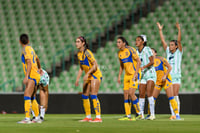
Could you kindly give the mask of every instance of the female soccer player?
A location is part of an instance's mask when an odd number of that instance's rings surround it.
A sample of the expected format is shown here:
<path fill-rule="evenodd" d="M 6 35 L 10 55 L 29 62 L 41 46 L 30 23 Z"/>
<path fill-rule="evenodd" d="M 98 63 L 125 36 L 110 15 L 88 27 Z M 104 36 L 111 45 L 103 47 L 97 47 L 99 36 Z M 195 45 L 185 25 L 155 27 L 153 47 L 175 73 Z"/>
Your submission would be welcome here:
<path fill-rule="evenodd" d="M 142 71 L 142 75 L 141 80 L 139 87 L 139 100 L 140 108 L 142 112 L 142 119 L 144 119 L 144 114 L 145 96 L 145 92 L 147 92 L 148 101 L 150 106 L 150 117 L 147 118 L 150 120 L 154 120 L 155 118 L 155 111 L 154 107 L 155 107 L 153 95 L 153 90 L 155 85 L 156 79 L 156 74 L 155 69 L 153 66 L 154 62 L 154 58 L 150 47 L 146 46 L 147 44 L 147 39 L 145 35 L 141 35 L 136 38 L 136 46 L 138 47 L 137 51 L 139 55 L 141 62 L 141 66 L 140 66 Z"/>
<path fill-rule="evenodd" d="M 36 60 L 36 55 L 34 50 L 29 44 L 29 39 L 27 34 L 22 34 L 20 37 L 20 43 L 23 49 L 21 56 L 21 59 L 25 76 L 24 81 L 23 79 L 23 84 L 27 85 L 26 86 L 24 93 L 24 101 L 25 115 L 25 119 L 21 121 L 17 122 L 20 123 L 31 123 L 30 117 L 31 111 L 31 107 L 33 103 L 31 102 L 31 98 L 33 95 L 35 86 L 37 86 L 40 80 L 40 75 L 38 72 L 38 68 Z"/>
<path fill-rule="evenodd" d="M 118 120 L 135 120 L 135 118 L 132 119 L 131 116 L 131 112 L 129 100 L 129 95 L 130 97 L 133 105 L 136 111 L 137 115 L 136 114 L 136 119 L 139 119 L 141 116 L 140 108 L 139 106 L 139 102 L 135 94 L 135 92 L 138 87 L 141 75 L 141 71 L 139 70 L 141 62 L 139 57 L 136 51 L 133 47 L 128 46 L 128 43 L 124 37 L 118 37 L 117 42 L 117 46 L 119 49 L 118 56 L 120 64 L 118 79 L 118 83 L 122 82 L 121 81 L 121 75 L 123 71 L 123 69 L 125 69 L 124 84 L 124 106 L 126 115 L 127 116 Z"/>
<path fill-rule="evenodd" d="M 157 56 L 157 52 L 156 50 L 152 48 L 152 50 L 154 58 L 154 66 L 156 71 L 157 77 L 155 88 L 153 92 L 153 96 L 155 101 L 156 99 L 160 93 L 161 89 L 164 88 L 168 97 L 170 103 L 171 103 L 173 110 L 173 111 L 176 115 L 176 119 L 179 120 L 180 120 L 180 116 L 179 115 L 177 103 L 174 98 L 173 90 L 172 85 L 171 75 L 169 74 L 172 68 L 170 64 L 169 64 L 165 58 Z M 167 70 L 166 68 L 167 66 Z"/>
<path fill-rule="evenodd" d="M 180 111 L 180 102 L 178 94 L 179 92 L 181 81 L 181 63 L 183 51 L 182 52 L 181 35 L 181 30 L 180 26 L 178 22 L 177 21 L 176 26 L 178 30 L 178 40 L 171 40 L 169 46 L 167 46 L 167 42 L 166 44 L 162 31 L 163 27 L 163 25 L 159 25 L 161 24 L 157 22 L 157 24 L 159 31 L 160 36 L 163 47 L 166 52 L 167 56 L 167 60 L 172 67 L 172 71 L 170 73 L 172 77 L 173 90 L 174 92 L 175 100 L 177 101 L 179 113 Z M 172 117 L 171 115 L 170 119 L 175 119 L 176 117 L 174 113 L 171 104 L 170 106 Z"/>
<path fill-rule="evenodd" d="M 48 73 L 44 70 L 42 68 L 42 72 L 41 70 L 40 73 L 41 78 L 39 84 L 36 89 L 35 92 L 33 99 L 35 99 L 37 90 L 39 87 L 40 91 L 40 118 L 35 117 L 35 113 L 32 111 L 33 118 L 32 121 L 34 123 L 39 123 L 43 122 L 45 114 L 46 110 L 47 112 L 48 102 L 48 93 L 49 77 Z M 39 61 L 39 58 L 36 58 L 37 62 Z M 35 103 L 35 106 L 38 106 L 38 104 L 36 105 Z M 34 108 L 34 106 L 31 107 Z M 38 64 L 40 64 L 39 62 Z"/>
<path fill-rule="evenodd" d="M 79 51 L 77 54 L 79 62 L 80 62 L 80 67 L 76 81 L 75 85 L 78 86 L 79 79 L 81 75 L 83 70 L 85 71 L 85 75 L 83 79 L 84 80 L 83 87 L 83 92 L 82 97 L 83 101 L 83 105 L 85 112 L 86 116 L 87 117 L 82 120 L 79 121 L 82 122 L 102 122 L 101 116 L 101 112 L 100 103 L 97 97 L 98 92 L 102 78 L 102 76 L 101 72 L 98 67 L 98 65 L 92 53 L 88 48 L 88 44 L 86 43 L 86 39 L 82 36 L 81 36 L 76 39 L 76 46 Z M 91 115 L 91 111 L 89 97 L 89 93 L 93 102 L 93 106 L 96 114 L 96 119 L 92 120 Z"/>

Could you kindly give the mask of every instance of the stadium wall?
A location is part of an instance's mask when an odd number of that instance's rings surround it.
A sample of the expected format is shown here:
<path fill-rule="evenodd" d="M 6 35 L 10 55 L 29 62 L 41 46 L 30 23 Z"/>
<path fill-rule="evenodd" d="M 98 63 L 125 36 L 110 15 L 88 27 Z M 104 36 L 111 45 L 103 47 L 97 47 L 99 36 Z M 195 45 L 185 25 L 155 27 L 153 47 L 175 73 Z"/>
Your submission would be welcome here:
<path fill-rule="evenodd" d="M 83 109 L 82 104 L 81 95 L 77 94 L 71 94 L 65 93 L 67 94 L 50 94 L 49 97 L 49 102 L 48 109 L 47 113 L 54 114 L 79 114 L 83 113 Z M 100 100 L 103 114 L 124 114 L 123 99 L 123 94 L 99 94 L 98 96 Z M 23 108 L 24 108 L 23 96 L 22 92 L 17 94 L 0 94 L 0 112 L 4 111 L 8 113 L 22 113 L 24 112 Z M 180 94 L 181 108 L 181 114 L 200 114 L 200 103 L 199 105 L 200 98 L 200 94 Z M 168 100 L 165 94 L 161 94 L 158 98 L 156 104 L 156 113 L 159 114 L 169 114 L 170 112 L 169 107 Z M 37 94 L 37 98 L 39 101 L 39 98 Z"/>

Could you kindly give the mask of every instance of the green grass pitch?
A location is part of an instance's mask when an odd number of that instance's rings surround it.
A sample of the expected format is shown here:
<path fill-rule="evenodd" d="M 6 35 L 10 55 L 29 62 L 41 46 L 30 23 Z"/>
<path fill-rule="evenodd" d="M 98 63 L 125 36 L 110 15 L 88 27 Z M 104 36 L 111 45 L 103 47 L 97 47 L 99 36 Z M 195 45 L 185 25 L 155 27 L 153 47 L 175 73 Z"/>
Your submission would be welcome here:
<path fill-rule="evenodd" d="M 17 121 L 22 120 L 25 116 L 22 114 L 6 114 L 4 115 L 0 115 L 0 133 L 142 133 L 140 132 L 157 133 L 159 132 L 164 133 L 189 133 L 196 132 L 194 133 L 200 132 L 200 115 L 180 115 L 185 120 L 175 121 L 171 121 L 168 119 L 170 115 L 156 115 L 156 120 L 152 121 L 147 120 L 129 121 L 118 121 L 118 119 L 124 115 L 114 114 L 110 115 L 104 114 L 102 115 L 103 123 L 88 123 L 90 122 L 82 123 L 77 121 L 85 117 L 83 114 L 46 114 L 44 123 L 38 124 L 40 123 L 24 124 L 18 124 Z"/>

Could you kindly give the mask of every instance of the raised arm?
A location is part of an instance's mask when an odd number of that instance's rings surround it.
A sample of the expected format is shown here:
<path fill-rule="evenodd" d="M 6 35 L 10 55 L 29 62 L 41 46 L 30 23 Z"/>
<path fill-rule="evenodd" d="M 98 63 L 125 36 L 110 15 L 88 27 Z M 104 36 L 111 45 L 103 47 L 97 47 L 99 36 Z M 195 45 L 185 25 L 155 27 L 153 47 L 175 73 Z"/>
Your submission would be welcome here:
<path fill-rule="evenodd" d="M 158 21 L 157 24 L 158 27 L 161 40 L 164 50 L 166 51 L 167 47 L 167 43 L 165 41 L 162 30 L 163 29 L 163 25 L 160 25 L 160 23 Z"/>
<path fill-rule="evenodd" d="M 177 21 L 176 26 L 178 30 L 178 37 L 177 41 L 178 45 L 178 49 L 182 52 L 182 48 L 181 39 L 181 29 L 179 23 Z"/>

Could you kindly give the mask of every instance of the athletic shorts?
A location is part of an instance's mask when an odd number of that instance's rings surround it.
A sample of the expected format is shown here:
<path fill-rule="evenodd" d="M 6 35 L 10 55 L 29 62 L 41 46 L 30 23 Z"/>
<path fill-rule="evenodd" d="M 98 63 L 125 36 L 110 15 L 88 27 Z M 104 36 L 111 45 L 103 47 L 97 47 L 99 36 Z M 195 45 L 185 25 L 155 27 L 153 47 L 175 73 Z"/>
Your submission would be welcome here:
<path fill-rule="evenodd" d="M 131 88 L 138 89 L 139 87 L 140 80 L 141 78 L 141 74 L 138 74 L 138 78 L 137 81 L 133 81 L 133 76 L 135 75 L 126 75 L 125 73 L 124 80 L 124 88 L 122 89 L 127 90 L 129 90 Z"/>
<path fill-rule="evenodd" d="M 156 82 L 155 89 L 160 90 L 163 88 L 166 90 L 168 88 L 172 85 L 172 81 L 171 80 L 167 78 L 165 82 L 159 83 L 161 82 L 157 83 L 159 82 Z"/>
<path fill-rule="evenodd" d="M 40 76 L 40 80 L 39 85 L 43 85 L 44 87 L 48 85 L 49 85 L 49 78 L 50 80 L 48 73 L 44 72 L 44 74 Z"/>
<path fill-rule="evenodd" d="M 154 81 L 154 83 L 156 83 L 157 75 L 156 77 L 156 72 L 151 72 L 153 71 L 149 70 L 144 73 L 142 72 L 141 82 L 139 83 L 143 84 L 147 84 L 147 81 L 150 80 Z"/>
<path fill-rule="evenodd" d="M 102 81 L 102 77 L 98 76 L 90 75 L 88 78 L 87 82 L 90 83 L 92 81 L 90 80 L 97 79 L 101 82 Z"/>
<path fill-rule="evenodd" d="M 172 80 L 172 84 L 181 84 L 181 75 L 176 74 L 178 75 L 172 74 L 171 73 Z"/>

